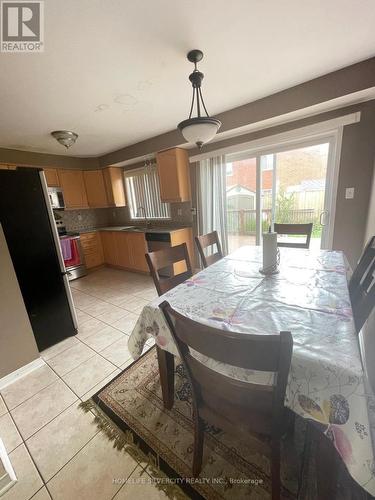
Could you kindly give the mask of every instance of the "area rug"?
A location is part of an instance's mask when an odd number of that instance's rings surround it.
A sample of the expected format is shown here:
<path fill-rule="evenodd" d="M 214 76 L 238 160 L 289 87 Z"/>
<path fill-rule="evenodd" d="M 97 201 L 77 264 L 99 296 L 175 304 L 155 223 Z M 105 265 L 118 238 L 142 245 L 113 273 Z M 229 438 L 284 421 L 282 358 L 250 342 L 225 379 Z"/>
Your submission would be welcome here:
<path fill-rule="evenodd" d="M 85 411 L 93 410 L 98 425 L 114 443 L 117 448 L 123 448 L 137 460 L 148 466 L 147 471 L 154 479 L 154 484 L 166 493 L 169 498 L 216 499 L 267 499 L 271 498 L 270 464 L 267 458 L 253 451 L 250 442 L 245 442 L 216 428 L 207 426 L 205 430 L 203 466 L 199 478 L 193 478 L 191 472 L 193 449 L 193 432 L 191 392 L 182 364 L 176 360 L 175 377 L 175 402 L 172 410 L 164 410 L 160 384 L 156 349 L 152 348 L 102 389 L 90 400 L 82 404 Z M 295 499 L 297 494 L 299 469 L 300 465 L 295 445 L 285 440 L 282 446 L 282 499 Z"/>

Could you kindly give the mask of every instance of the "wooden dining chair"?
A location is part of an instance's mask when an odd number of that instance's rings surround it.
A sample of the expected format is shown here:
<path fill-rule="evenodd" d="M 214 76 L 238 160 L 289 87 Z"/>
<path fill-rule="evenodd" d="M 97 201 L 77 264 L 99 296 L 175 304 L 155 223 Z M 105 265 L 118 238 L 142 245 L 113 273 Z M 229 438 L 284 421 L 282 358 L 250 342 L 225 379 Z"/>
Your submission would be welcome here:
<path fill-rule="evenodd" d="M 301 248 L 308 249 L 310 244 L 311 237 L 313 225 L 313 223 L 303 224 L 290 224 L 274 223 L 274 231 L 279 235 L 301 236 L 301 235 L 306 237 L 305 242 L 300 243 L 298 242 L 278 242 L 278 247 Z"/>
<path fill-rule="evenodd" d="M 186 243 L 153 252 L 144 254 L 157 291 L 159 296 L 170 290 L 192 276 L 192 269 Z M 166 409 L 171 409 L 174 402 L 174 355 L 166 350 L 162 349 L 158 346 L 156 346 L 163 402 Z M 185 271 L 175 275 L 174 264 L 181 262 L 185 264 Z"/>
<path fill-rule="evenodd" d="M 272 500 L 280 499 L 280 440 L 287 428 L 288 419 L 284 401 L 293 345 L 291 332 L 282 332 L 278 335 L 257 335 L 232 332 L 214 328 L 194 321 L 174 311 L 166 300 L 160 305 L 175 341 L 192 389 L 193 416 L 194 422 L 194 446 L 192 470 L 194 477 L 199 475 L 202 465 L 204 433 L 204 422 L 243 436 L 251 435 L 257 443 L 256 449 L 271 456 Z M 273 385 L 266 385 L 240 381 L 221 374 L 207 367 L 192 356 L 191 349 L 215 360 L 242 368 L 275 373 L 275 381 Z"/>
<path fill-rule="evenodd" d="M 352 307 L 354 320 L 357 332 L 358 334 L 375 305 L 375 235 L 368 242 L 361 256 L 349 282 L 349 291 Z"/>
<path fill-rule="evenodd" d="M 213 231 L 213 232 L 203 235 L 195 237 L 195 240 L 199 254 L 201 258 L 204 269 L 205 268 L 223 258 L 223 255 L 221 246 L 217 231 Z M 216 252 L 206 257 L 204 250 L 208 247 L 212 246 L 216 246 Z"/>
<path fill-rule="evenodd" d="M 192 276 L 192 269 L 186 243 L 153 252 L 146 253 L 145 257 L 152 277 L 159 296 L 165 293 Z M 178 274 L 175 274 L 176 266 L 173 265 L 179 263 L 184 261 L 186 270 Z"/>

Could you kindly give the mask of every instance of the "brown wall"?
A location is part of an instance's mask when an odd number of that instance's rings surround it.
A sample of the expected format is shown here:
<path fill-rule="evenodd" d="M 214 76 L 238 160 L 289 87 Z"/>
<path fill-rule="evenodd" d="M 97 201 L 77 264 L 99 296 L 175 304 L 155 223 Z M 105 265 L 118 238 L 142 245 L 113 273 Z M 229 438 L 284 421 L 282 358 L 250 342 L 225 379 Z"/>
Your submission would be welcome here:
<path fill-rule="evenodd" d="M 33 333 L 25 307 L 11 260 L 3 231 L 0 224 L 0 331 L 0 378 L 1 378 L 36 359 L 39 358 L 39 354 Z"/>
<path fill-rule="evenodd" d="M 92 169 L 99 168 L 99 159 L 94 157 L 90 158 L 82 158 L 59 155 L 39 153 L 35 153 L 27 151 L 22 151 L 3 148 L 0 148 L 0 163 L 7 163 L 11 164 L 32 166 L 60 168 L 77 169 Z"/>
<path fill-rule="evenodd" d="M 356 263 L 362 251 L 365 237 L 371 191 L 375 153 L 375 105 L 373 101 L 364 106 L 359 123 L 345 126 L 343 134 L 337 197 L 333 247 L 344 251 L 352 266 Z M 345 199 L 345 187 L 355 187 L 355 194 L 354 199 Z"/>

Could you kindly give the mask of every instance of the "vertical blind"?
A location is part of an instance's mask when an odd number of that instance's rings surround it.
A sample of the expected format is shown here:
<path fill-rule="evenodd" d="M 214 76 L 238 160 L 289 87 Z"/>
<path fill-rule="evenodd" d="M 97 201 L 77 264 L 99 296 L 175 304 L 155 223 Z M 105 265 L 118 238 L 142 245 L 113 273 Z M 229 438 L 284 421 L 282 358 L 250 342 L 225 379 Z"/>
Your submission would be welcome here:
<path fill-rule="evenodd" d="M 132 171 L 126 172 L 124 174 L 131 219 L 143 219 L 144 217 L 157 219 L 170 218 L 170 204 L 161 202 L 159 182 L 156 166 L 153 165 Z"/>

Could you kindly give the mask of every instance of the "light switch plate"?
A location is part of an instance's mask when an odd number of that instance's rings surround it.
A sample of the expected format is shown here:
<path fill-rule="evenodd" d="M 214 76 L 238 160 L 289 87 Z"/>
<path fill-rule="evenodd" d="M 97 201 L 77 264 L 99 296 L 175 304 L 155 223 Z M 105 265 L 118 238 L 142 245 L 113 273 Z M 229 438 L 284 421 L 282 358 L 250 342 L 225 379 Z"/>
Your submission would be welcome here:
<path fill-rule="evenodd" d="M 353 199 L 354 197 L 354 187 L 350 187 L 352 188 L 346 188 L 345 193 L 345 198 L 348 199 Z"/>

